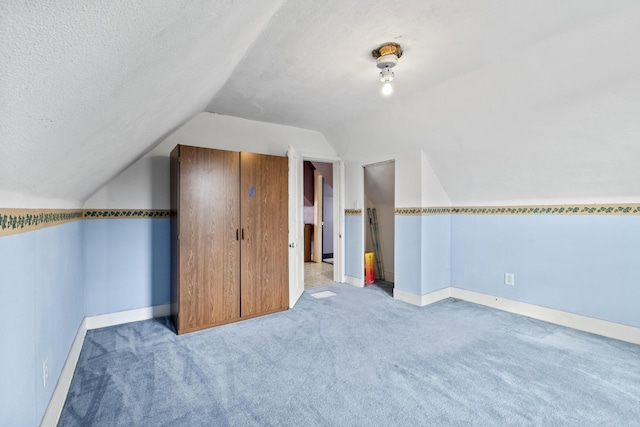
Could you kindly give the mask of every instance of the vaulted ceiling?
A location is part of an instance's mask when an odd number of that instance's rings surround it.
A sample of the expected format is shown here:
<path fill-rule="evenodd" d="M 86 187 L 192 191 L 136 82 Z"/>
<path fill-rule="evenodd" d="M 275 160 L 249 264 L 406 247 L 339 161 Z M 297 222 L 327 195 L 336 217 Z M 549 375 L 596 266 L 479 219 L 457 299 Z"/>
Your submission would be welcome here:
<path fill-rule="evenodd" d="M 287 0 L 254 2 L 218 1 L 54 2 L 11 1 L 0 4 L 0 192 L 69 200 L 83 200 L 199 112 L 206 111 L 321 131 L 343 159 L 369 162 L 390 159 L 402 151 L 423 150 L 454 204 L 538 199 L 623 201 L 640 198 L 640 173 L 635 161 L 640 157 L 640 52 L 640 4 L 635 0 L 484 0 L 334 1 Z M 371 50 L 388 41 L 400 43 L 405 52 L 396 69 L 395 93 L 383 98 Z"/>

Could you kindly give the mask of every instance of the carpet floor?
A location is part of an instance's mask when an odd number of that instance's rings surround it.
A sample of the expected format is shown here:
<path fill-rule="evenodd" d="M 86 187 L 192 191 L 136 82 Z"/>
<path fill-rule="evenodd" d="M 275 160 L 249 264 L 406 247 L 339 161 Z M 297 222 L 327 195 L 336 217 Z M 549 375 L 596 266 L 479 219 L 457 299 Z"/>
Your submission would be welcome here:
<path fill-rule="evenodd" d="M 640 346 L 593 335 L 450 298 L 427 307 L 416 307 L 392 299 L 383 289 L 373 286 L 362 288 L 336 284 L 306 291 L 292 310 L 177 337 L 168 317 L 88 331 L 58 426 L 397 426 L 418 425 L 449 426 L 640 426 Z M 329 289 L 338 295 L 321 299 L 311 298 L 310 293 Z"/>

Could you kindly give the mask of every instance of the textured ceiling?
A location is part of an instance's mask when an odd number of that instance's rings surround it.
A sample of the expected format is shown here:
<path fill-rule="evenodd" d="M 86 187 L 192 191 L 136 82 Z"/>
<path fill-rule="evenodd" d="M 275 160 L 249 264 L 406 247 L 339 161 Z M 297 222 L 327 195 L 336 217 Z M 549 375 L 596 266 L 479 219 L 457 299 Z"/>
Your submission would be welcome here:
<path fill-rule="evenodd" d="M 520 203 L 556 200 L 562 202 L 622 201 L 640 198 L 640 172 L 634 163 L 640 156 L 640 121 L 634 118 L 640 110 L 640 3 L 635 0 L 500 1 L 494 0 L 337 2 L 289 1 L 283 6 L 239 64 L 237 69 L 207 107 L 208 111 L 320 130 L 343 158 L 368 163 L 395 158 L 399 153 L 423 149 L 453 203 L 463 204 Z M 395 70 L 395 93 L 384 99 L 370 51 L 386 41 L 400 42 L 405 52 Z"/>
<path fill-rule="evenodd" d="M 240 2 L 225 0 L 207 2 L 142 0 L 130 2 L 25 1 L 7 0 L 0 3 L 0 86 L 2 93 L 0 108 L 0 190 L 56 199 L 83 200 L 179 126 L 203 110 L 259 35 L 263 27 L 281 5 L 283 1 Z"/>
<path fill-rule="evenodd" d="M 221 0 L 213 2 L 168 1 L 104 2 L 35 2 L 10 0 L 0 3 L 0 191 L 82 201 L 198 112 L 207 111 L 322 131 L 341 157 L 366 163 L 389 159 L 402 152 L 423 149 L 454 204 L 540 199 L 577 200 L 632 199 L 640 197 L 640 173 L 635 163 L 640 156 L 640 47 L 640 4 L 635 0 L 417 0 L 399 1 L 359 0 L 350 2 L 295 0 L 244 2 Z M 388 41 L 400 42 L 405 52 L 396 69 L 395 93 L 389 98 L 382 97 L 371 50 Z"/>

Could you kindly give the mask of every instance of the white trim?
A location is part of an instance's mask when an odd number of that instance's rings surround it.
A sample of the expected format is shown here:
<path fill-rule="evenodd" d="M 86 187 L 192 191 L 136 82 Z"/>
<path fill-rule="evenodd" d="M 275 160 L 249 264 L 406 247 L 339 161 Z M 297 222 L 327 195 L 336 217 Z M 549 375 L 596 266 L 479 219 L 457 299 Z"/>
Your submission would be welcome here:
<path fill-rule="evenodd" d="M 41 427 L 57 426 L 68 392 L 82 348 L 87 331 L 86 318 L 84 318 L 81 323 L 66 360 L 44 415 L 40 424 Z"/>
<path fill-rule="evenodd" d="M 345 283 L 358 287 L 364 287 L 364 279 L 358 278 L 348 275 L 345 274 Z"/>
<path fill-rule="evenodd" d="M 333 186 L 334 192 L 333 215 L 334 228 L 333 229 L 333 242 L 334 266 L 333 278 L 334 282 L 346 282 L 344 270 L 345 268 L 344 256 L 345 252 L 345 239 L 343 239 L 345 227 L 344 209 L 345 203 L 345 193 L 346 183 L 344 162 L 339 156 L 327 154 L 298 151 L 298 154 L 302 157 L 303 161 L 314 161 L 332 164 L 333 172 Z"/>
<path fill-rule="evenodd" d="M 304 161 L 295 148 L 290 145 L 287 150 L 288 172 L 288 238 L 289 242 L 288 257 L 289 266 L 288 270 L 289 308 L 293 308 L 301 296 L 304 292 L 304 209 L 303 205 L 304 179 Z"/>
<path fill-rule="evenodd" d="M 87 330 L 90 330 L 100 328 L 149 319 L 160 317 L 169 316 L 171 311 L 170 308 L 170 304 L 154 306 L 100 315 L 85 317 Z"/>
<path fill-rule="evenodd" d="M 521 315 L 587 332 L 636 344 L 640 344 L 640 328 L 589 317 L 535 305 L 502 298 L 453 287 L 451 289 L 451 297 L 460 299 L 482 305 Z"/>
<path fill-rule="evenodd" d="M 333 163 L 333 171 L 334 195 L 333 206 L 334 210 L 333 214 L 334 228 L 334 282 L 343 282 L 345 274 L 344 268 L 345 266 L 344 258 L 345 250 L 345 239 L 343 238 L 345 229 L 345 217 L 344 213 L 346 180 L 345 182 L 345 169 L 343 160 Z"/>
<path fill-rule="evenodd" d="M 158 317 L 162 317 L 170 315 L 170 304 L 164 304 L 155 306 L 101 315 L 84 317 L 72 345 L 55 388 L 40 425 L 42 427 L 55 427 L 58 422 L 65 402 L 81 351 L 87 331 L 94 329 L 142 320 L 146 320 Z"/>
<path fill-rule="evenodd" d="M 450 297 L 525 316 L 574 329 L 599 335 L 640 345 L 640 328 L 553 309 L 476 292 L 454 287 L 448 287 L 423 295 L 419 295 L 393 288 L 394 299 L 418 306 L 425 306 Z"/>
<path fill-rule="evenodd" d="M 408 292 L 394 288 L 393 291 L 393 295 L 394 299 L 414 305 L 419 306 L 425 306 L 445 299 L 451 296 L 451 288 L 447 287 L 424 295 L 419 295 Z"/>
<path fill-rule="evenodd" d="M 297 151 L 304 160 L 323 162 L 326 163 L 335 163 L 343 161 L 339 156 L 336 155 L 317 153 L 301 151 Z"/>

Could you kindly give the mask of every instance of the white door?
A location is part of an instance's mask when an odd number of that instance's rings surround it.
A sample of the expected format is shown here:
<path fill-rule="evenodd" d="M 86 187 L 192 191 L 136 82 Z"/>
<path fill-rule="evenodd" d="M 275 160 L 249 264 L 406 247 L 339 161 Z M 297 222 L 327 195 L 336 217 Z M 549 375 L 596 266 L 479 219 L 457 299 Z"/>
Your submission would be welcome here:
<path fill-rule="evenodd" d="M 303 179 L 303 160 L 300 155 L 293 147 L 289 146 L 287 154 L 289 159 L 289 266 L 289 289 L 290 307 L 293 307 L 304 291 L 304 230 L 303 207 L 303 193 L 302 189 Z"/>

